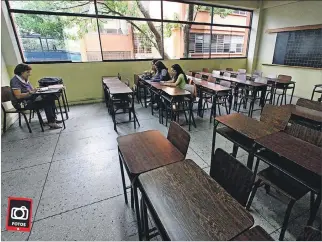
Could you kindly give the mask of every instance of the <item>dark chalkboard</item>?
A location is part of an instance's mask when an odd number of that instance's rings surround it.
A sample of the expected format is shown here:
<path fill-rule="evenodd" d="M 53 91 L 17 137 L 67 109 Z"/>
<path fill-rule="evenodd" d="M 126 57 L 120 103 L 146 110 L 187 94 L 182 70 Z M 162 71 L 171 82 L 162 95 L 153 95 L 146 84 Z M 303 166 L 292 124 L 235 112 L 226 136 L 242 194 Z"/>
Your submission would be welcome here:
<path fill-rule="evenodd" d="M 322 29 L 313 29 L 308 30 L 303 30 L 277 33 L 274 55 L 273 60 L 273 64 L 277 64 L 295 66 L 300 66 L 318 68 L 322 68 Z"/>

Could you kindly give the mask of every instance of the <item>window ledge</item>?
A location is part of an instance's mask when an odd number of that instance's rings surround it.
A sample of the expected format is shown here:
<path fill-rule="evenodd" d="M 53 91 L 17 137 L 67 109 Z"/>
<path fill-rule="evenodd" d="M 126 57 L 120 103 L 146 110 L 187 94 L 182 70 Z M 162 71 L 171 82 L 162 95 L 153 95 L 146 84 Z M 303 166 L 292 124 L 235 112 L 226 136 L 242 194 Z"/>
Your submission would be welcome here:
<path fill-rule="evenodd" d="M 261 64 L 264 66 L 277 66 L 281 67 L 296 68 L 308 69 L 317 70 L 322 70 L 322 68 L 307 67 L 301 66 L 292 66 L 288 65 L 272 64 Z"/>

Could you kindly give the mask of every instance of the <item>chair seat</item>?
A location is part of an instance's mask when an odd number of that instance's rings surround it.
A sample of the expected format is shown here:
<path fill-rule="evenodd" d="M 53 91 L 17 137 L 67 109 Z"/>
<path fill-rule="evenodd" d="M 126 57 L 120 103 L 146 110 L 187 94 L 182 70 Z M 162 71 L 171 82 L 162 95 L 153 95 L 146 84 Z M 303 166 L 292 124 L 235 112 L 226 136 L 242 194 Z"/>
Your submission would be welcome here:
<path fill-rule="evenodd" d="M 248 230 L 234 238 L 233 241 L 274 241 L 274 239 L 261 227 L 257 225 L 257 226 L 254 227 Z"/>
<path fill-rule="evenodd" d="M 291 199 L 296 200 L 300 199 L 302 197 L 310 191 L 309 189 L 300 183 L 276 169 L 272 167 L 270 167 L 261 171 L 257 174 L 258 178 L 262 180 L 265 183 L 278 190 Z"/>

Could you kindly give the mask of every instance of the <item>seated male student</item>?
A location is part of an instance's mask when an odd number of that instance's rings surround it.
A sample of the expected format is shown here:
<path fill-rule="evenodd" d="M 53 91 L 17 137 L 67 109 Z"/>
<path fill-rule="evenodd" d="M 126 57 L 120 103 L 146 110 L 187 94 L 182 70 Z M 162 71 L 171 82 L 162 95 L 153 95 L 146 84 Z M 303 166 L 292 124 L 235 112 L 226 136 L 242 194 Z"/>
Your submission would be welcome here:
<path fill-rule="evenodd" d="M 44 108 L 48 124 L 52 129 L 57 129 L 61 128 L 57 123 L 56 119 L 55 110 L 55 101 L 53 97 L 49 95 L 41 97 L 40 96 L 36 97 L 32 95 L 36 90 L 32 86 L 28 80 L 28 79 L 31 74 L 31 66 L 24 64 L 19 64 L 15 67 L 14 72 L 15 76 L 11 79 L 10 84 L 13 93 L 15 98 L 12 101 L 13 106 L 18 109 L 23 107 L 30 108 Z"/>

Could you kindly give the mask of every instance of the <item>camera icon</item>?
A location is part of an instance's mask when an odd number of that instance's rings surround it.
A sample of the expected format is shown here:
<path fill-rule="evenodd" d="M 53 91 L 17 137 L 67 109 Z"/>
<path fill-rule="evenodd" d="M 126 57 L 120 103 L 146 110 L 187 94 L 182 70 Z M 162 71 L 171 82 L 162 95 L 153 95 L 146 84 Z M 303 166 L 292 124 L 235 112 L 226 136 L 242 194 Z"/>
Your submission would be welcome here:
<path fill-rule="evenodd" d="M 16 207 L 12 207 L 11 212 L 11 219 L 22 220 L 27 220 L 29 216 L 29 210 L 24 206 L 19 207 L 21 208 Z"/>

